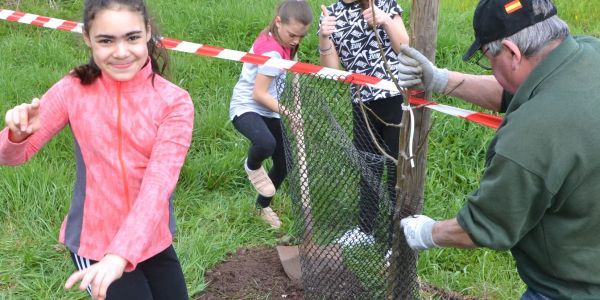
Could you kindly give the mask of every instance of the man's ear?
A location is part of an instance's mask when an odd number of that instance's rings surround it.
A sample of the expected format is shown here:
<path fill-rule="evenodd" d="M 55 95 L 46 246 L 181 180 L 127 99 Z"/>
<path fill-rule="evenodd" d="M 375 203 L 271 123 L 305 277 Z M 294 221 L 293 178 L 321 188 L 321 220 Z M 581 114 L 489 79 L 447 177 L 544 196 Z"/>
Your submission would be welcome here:
<path fill-rule="evenodd" d="M 511 56 L 511 67 L 514 71 L 522 62 L 523 57 L 521 51 L 515 43 L 509 40 L 504 40 L 502 41 L 502 45 Z"/>

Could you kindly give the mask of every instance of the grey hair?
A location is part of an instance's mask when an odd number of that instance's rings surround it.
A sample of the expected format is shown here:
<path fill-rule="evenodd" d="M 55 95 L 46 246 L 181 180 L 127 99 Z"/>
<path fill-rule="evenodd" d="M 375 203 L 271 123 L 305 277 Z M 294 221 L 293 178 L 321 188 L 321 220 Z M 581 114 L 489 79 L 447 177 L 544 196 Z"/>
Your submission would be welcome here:
<path fill-rule="evenodd" d="M 525 58 L 533 56 L 546 46 L 551 41 L 562 39 L 570 34 L 568 25 L 556 15 L 523 29 L 511 36 L 491 42 L 484 46 L 491 55 L 498 56 L 502 48 L 502 40 L 509 40 L 515 43 Z M 552 9 L 553 5 L 551 0 L 532 0 L 535 15 L 536 14 L 548 14 Z"/>

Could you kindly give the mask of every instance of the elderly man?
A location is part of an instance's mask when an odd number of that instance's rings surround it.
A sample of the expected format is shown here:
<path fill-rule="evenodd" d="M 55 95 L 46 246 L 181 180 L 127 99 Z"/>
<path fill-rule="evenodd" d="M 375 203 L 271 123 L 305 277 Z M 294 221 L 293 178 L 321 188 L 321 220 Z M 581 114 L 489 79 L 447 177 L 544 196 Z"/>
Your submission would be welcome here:
<path fill-rule="evenodd" d="M 450 94 L 489 109 L 505 112 L 505 116 L 489 147 L 484 172 L 478 189 L 469 196 L 456 218 L 437 222 L 423 215 L 407 217 L 401 221 L 408 245 L 417 250 L 439 247 L 510 249 L 515 259 L 519 274 L 528 287 L 521 299 L 600 299 L 600 209 L 600 74 L 600 40 L 587 36 L 571 37 L 567 24 L 556 15 L 556 9 L 550 0 L 480 0 L 474 16 L 475 41 L 463 58 L 468 61 L 477 52 L 481 53 L 476 63 L 493 71 L 493 76 L 476 76 L 436 68 L 422 55 L 412 48 L 402 47 L 403 61 L 422 69 L 422 87 L 430 91 Z"/>

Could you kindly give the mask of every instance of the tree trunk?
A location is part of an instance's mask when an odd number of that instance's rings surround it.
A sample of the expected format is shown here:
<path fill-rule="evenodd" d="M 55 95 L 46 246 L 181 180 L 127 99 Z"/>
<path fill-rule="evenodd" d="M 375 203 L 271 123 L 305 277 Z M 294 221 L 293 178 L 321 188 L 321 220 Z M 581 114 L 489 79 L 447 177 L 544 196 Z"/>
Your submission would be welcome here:
<path fill-rule="evenodd" d="M 423 206 L 424 190 L 426 175 L 426 161 L 428 149 L 427 137 L 430 126 L 430 110 L 424 107 L 413 109 L 414 119 L 413 121 L 407 111 L 403 113 L 397 173 L 397 198 L 393 221 L 394 223 L 393 248 L 389 271 L 388 299 L 419 299 L 419 283 L 416 270 L 417 253 L 408 246 L 400 226 L 400 219 L 421 212 Z M 410 44 L 434 62 L 435 56 L 439 4 L 439 0 L 413 0 L 410 24 L 412 30 Z M 409 121 L 415 122 L 415 129 L 413 142 L 414 156 L 414 169 L 411 165 L 408 149 L 410 125 Z M 423 93 L 415 96 L 430 100 L 431 93 Z M 409 99 L 405 99 L 406 104 Z"/>

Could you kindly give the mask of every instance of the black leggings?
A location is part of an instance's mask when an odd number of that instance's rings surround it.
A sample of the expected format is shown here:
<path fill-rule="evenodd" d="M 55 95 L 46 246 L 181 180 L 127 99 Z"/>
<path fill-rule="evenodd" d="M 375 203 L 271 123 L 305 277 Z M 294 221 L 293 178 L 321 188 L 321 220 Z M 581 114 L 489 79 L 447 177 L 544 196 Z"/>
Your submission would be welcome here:
<path fill-rule="evenodd" d="M 281 121 L 279 118 L 271 118 L 265 117 L 253 112 L 248 112 L 234 118 L 232 122 L 235 128 L 243 135 L 250 140 L 251 144 L 249 151 L 248 149 L 247 164 L 249 169 L 254 170 L 260 168 L 264 160 L 271 157 L 273 164 L 268 174 L 276 189 L 280 187 L 287 174 L 287 168 L 285 155 L 284 140 Z M 262 208 L 270 206 L 272 197 L 266 197 L 258 195 L 256 202 L 257 206 Z"/>
<path fill-rule="evenodd" d="M 367 102 L 365 104 L 372 112 L 365 109 L 369 125 L 377 138 L 378 142 L 386 151 L 386 153 L 397 159 L 398 155 L 400 127 L 387 126 L 377 119 L 373 114 L 377 115 L 380 119 L 387 123 L 394 124 L 399 124 L 402 118 L 402 96 L 399 95 L 394 97 Z M 378 196 L 376 190 L 373 190 L 365 179 L 361 177 L 359 207 L 359 226 L 363 232 L 371 234 L 373 233 L 376 218 L 379 212 Z M 360 107 L 359 103 L 353 103 L 353 141 L 358 150 L 370 153 L 381 155 L 371 138 Z M 396 199 L 396 193 L 395 189 L 396 179 L 396 169 L 390 160 L 385 159 L 387 170 L 387 189 L 392 208 Z M 366 161 L 372 174 L 378 179 L 383 175 L 383 161 L 376 159 L 370 160 L 368 156 Z M 391 209 L 390 211 L 389 221 L 391 225 Z"/>
<path fill-rule="evenodd" d="M 158 300 L 165 299 L 188 300 L 188 295 L 184 277 L 179 261 L 172 245 L 170 247 L 156 255 L 138 264 L 135 270 L 123 273 L 122 277 L 111 284 L 107 291 L 107 300 L 114 300 L 121 299 L 125 300 L 136 299 L 144 300 L 149 299 Z M 78 271 L 94 265 L 97 261 L 87 259 L 79 256 L 71 252 L 71 257 Z"/>

